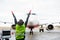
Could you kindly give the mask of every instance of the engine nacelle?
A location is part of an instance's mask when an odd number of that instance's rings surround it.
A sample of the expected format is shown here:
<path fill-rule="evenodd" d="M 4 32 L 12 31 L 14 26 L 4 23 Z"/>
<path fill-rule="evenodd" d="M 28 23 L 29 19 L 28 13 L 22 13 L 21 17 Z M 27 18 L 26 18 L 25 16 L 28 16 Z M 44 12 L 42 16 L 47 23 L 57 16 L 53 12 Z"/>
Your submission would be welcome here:
<path fill-rule="evenodd" d="M 49 24 L 46 29 L 47 30 L 53 30 L 54 28 L 55 27 L 51 24 Z"/>

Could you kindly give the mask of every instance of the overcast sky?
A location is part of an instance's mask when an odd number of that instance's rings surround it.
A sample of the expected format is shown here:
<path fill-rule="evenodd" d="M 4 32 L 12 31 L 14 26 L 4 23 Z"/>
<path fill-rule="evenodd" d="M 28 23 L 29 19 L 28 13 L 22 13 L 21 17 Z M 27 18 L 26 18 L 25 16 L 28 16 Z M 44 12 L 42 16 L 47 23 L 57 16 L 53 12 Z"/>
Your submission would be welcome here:
<path fill-rule="evenodd" d="M 23 19 L 25 21 L 27 15 L 26 14 L 30 11 L 28 10 L 32 10 L 32 13 L 36 13 L 36 15 L 35 16 L 31 16 L 30 19 L 31 20 L 37 20 L 35 19 L 39 20 L 40 23 L 55 22 L 60 21 L 60 0 L 0 0 L 0 21 L 14 22 L 13 19 L 13 15 L 12 17 L 11 11 L 13 11 L 16 16 L 18 20 L 21 19 Z"/>

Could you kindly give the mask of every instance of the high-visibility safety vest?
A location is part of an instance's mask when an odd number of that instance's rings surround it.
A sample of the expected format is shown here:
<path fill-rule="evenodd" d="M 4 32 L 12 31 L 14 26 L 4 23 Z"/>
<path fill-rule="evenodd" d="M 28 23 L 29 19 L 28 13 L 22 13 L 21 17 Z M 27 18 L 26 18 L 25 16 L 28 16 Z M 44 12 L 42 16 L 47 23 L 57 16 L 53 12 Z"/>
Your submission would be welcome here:
<path fill-rule="evenodd" d="M 25 28 L 25 24 L 21 25 L 21 26 L 17 24 L 16 25 L 16 39 L 20 39 L 24 38 Z"/>

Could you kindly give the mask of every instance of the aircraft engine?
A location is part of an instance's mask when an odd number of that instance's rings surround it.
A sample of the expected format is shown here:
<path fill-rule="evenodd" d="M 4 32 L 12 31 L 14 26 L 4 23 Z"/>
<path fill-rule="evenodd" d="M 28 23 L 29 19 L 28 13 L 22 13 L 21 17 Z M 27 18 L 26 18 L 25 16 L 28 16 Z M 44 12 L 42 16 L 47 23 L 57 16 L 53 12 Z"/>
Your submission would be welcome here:
<path fill-rule="evenodd" d="M 46 29 L 47 30 L 53 30 L 54 28 L 55 27 L 51 24 L 49 24 Z"/>

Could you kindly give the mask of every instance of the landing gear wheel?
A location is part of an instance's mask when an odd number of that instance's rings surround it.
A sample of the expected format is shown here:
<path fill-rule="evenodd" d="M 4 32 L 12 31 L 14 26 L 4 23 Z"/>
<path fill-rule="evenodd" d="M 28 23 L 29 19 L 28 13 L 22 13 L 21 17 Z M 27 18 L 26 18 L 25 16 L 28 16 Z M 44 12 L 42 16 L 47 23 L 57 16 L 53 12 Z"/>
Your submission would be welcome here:
<path fill-rule="evenodd" d="M 30 31 L 30 35 L 33 35 L 33 31 Z"/>
<path fill-rule="evenodd" d="M 44 29 L 39 29 L 39 32 L 44 32 Z"/>
<path fill-rule="evenodd" d="M 39 29 L 39 32 L 41 32 L 41 29 Z"/>

